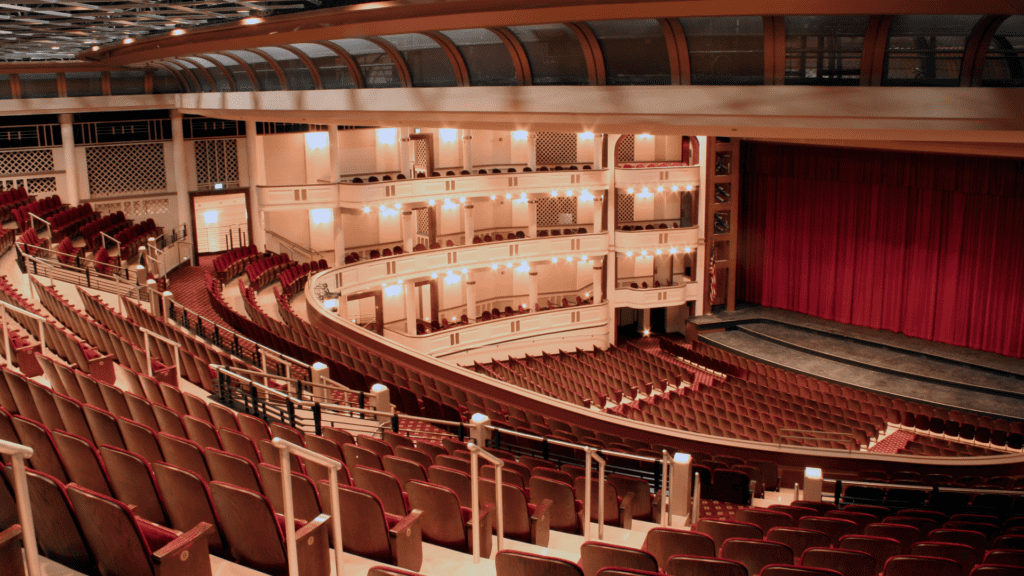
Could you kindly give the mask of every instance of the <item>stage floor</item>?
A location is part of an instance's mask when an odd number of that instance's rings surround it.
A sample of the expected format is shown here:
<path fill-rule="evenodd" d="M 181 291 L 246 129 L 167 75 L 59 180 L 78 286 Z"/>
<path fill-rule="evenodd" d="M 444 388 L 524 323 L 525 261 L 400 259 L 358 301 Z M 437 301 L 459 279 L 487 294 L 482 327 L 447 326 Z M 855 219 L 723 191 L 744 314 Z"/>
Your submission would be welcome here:
<path fill-rule="evenodd" d="M 958 409 L 1005 416 L 1017 419 L 1024 415 L 1024 361 L 986 352 L 918 339 L 891 332 L 847 325 L 784 310 L 754 306 L 743 306 L 732 312 L 722 312 L 693 319 L 700 330 L 700 339 L 738 354 L 774 365 L 832 381 L 873 390 L 878 392 Z"/>

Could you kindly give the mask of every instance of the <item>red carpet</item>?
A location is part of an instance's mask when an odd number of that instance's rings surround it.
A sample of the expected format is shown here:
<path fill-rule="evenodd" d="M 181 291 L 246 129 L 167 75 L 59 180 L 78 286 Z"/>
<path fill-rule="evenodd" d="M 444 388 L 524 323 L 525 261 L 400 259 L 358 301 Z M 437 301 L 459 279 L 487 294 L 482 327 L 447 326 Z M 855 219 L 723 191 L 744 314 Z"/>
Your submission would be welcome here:
<path fill-rule="evenodd" d="M 905 448 L 908 442 L 915 439 L 917 435 L 901 430 L 897 430 L 869 449 L 870 452 L 884 453 L 889 454 L 898 454 L 900 450 Z"/>

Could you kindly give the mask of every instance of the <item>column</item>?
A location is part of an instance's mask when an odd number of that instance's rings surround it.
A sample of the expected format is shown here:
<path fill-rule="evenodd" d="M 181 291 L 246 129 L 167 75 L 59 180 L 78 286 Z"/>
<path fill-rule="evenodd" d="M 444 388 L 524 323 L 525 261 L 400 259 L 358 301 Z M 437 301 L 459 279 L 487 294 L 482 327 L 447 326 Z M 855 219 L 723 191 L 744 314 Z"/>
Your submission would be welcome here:
<path fill-rule="evenodd" d="M 343 209 L 339 207 L 334 209 L 334 239 L 335 261 L 335 266 L 343 266 L 346 253 L 345 239 L 343 219 Z"/>
<path fill-rule="evenodd" d="M 336 123 L 331 123 L 328 127 L 330 162 L 330 182 L 335 183 L 339 182 L 341 178 L 342 168 L 342 157 L 340 147 L 340 132 Z"/>
<path fill-rule="evenodd" d="M 601 260 L 595 258 L 593 261 L 593 287 L 592 291 L 593 301 L 596 305 L 602 301 L 604 292 L 603 279 L 603 272 L 604 268 L 603 263 Z"/>
<path fill-rule="evenodd" d="M 259 167 L 263 160 L 263 153 L 262 138 L 257 135 L 257 122 L 253 120 L 245 120 L 246 132 L 246 145 L 248 158 L 250 193 L 250 210 L 249 219 L 253 236 L 249 241 L 260 250 L 265 250 L 265 238 L 263 216 L 260 204 L 259 191 L 258 187 L 264 184 Z"/>
<path fill-rule="evenodd" d="M 466 274 L 465 291 L 465 300 L 467 309 L 466 313 L 470 322 L 476 322 L 477 291 L 476 282 L 476 276 L 475 272 L 470 272 Z"/>
<path fill-rule="evenodd" d="M 616 291 L 617 265 L 616 253 L 613 250 L 604 257 L 604 266 L 605 272 L 603 286 L 603 292 L 609 304 L 614 309 Z"/>
<path fill-rule="evenodd" d="M 536 134 L 533 132 L 529 132 L 527 137 L 528 157 L 528 164 L 531 169 L 535 171 L 537 169 L 536 146 Z"/>
<path fill-rule="evenodd" d="M 464 229 L 465 245 L 471 245 L 475 234 L 474 211 L 474 204 L 468 203 L 463 205 Z"/>
<path fill-rule="evenodd" d="M 530 310 L 538 310 L 540 306 L 538 302 L 539 296 L 539 273 L 534 266 L 529 273 L 529 301 L 527 305 Z"/>
<path fill-rule="evenodd" d="M 173 175 L 174 189 L 176 193 L 178 225 L 191 221 L 191 201 L 189 195 L 186 171 L 183 125 L 183 114 L 177 110 L 172 110 L 171 114 Z M 62 120 L 62 135 L 64 125 Z M 195 238 L 194 231 L 192 237 Z"/>
<path fill-rule="evenodd" d="M 593 169 L 598 170 L 603 169 L 604 134 L 600 133 L 595 133 L 593 140 L 593 154 L 594 160 Z"/>
<path fill-rule="evenodd" d="M 603 195 L 599 192 L 594 194 L 594 208 L 593 212 L 594 216 L 594 220 L 593 229 L 594 233 L 599 233 L 604 231 L 603 224 L 604 202 Z"/>
<path fill-rule="evenodd" d="M 405 301 L 406 325 L 406 332 L 411 335 L 417 334 L 418 307 L 415 283 L 410 281 L 403 284 L 402 288 Z"/>
<path fill-rule="evenodd" d="M 473 136 L 471 130 L 463 130 L 462 147 L 463 169 L 472 172 L 473 170 L 472 143 Z"/>
<path fill-rule="evenodd" d="M 416 235 L 416 219 L 414 211 L 410 208 L 404 208 L 402 214 L 402 226 L 403 248 L 406 253 L 411 253 L 415 245 Z"/>
<path fill-rule="evenodd" d="M 409 127 L 400 128 L 398 152 L 398 170 L 408 178 L 412 178 L 414 176 L 410 159 L 410 155 L 411 141 Z"/>
<path fill-rule="evenodd" d="M 73 206 L 77 206 L 80 202 L 80 196 L 77 169 L 78 168 L 75 153 L 75 145 L 73 129 L 73 114 L 61 114 L 59 118 L 61 130 L 62 141 L 62 145 L 64 156 L 66 189 L 68 196 L 68 203 Z"/>
<path fill-rule="evenodd" d="M 537 201 L 534 199 L 528 199 L 528 229 L 527 236 L 531 238 L 537 238 Z"/>

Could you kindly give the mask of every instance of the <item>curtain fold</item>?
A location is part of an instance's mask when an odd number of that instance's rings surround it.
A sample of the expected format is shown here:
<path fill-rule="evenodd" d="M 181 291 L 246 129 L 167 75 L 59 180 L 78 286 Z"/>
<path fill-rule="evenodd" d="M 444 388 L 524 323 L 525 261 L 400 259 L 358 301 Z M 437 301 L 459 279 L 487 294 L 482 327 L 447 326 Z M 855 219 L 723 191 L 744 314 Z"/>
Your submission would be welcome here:
<path fill-rule="evenodd" d="M 742 300 L 856 325 L 899 332 L 916 337 L 1024 358 L 1024 161 L 1010 159 L 894 152 L 745 142 L 743 152 L 744 164 L 739 256 L 738 296 Z"/>

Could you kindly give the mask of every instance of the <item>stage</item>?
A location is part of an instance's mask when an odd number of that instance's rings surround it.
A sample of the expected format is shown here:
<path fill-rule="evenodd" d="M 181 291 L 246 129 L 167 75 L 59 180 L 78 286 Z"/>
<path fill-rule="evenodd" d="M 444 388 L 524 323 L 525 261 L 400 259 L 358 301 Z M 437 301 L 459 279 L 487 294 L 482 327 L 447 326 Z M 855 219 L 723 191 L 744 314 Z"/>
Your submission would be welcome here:
<path fill-rule="evenodd" d="M 1024 361 L 992 353 L 923 340 L 891 332 L 847 325 L 779 309 L 741 305 L 733 312 L 724 311 L 692 319 L 701 341 L 765 363 L 835 382 L 868 389 L 885 394 L 943 406 L 952 409 L 998 415 L 1019 420 L 1024 414 Z"/>

